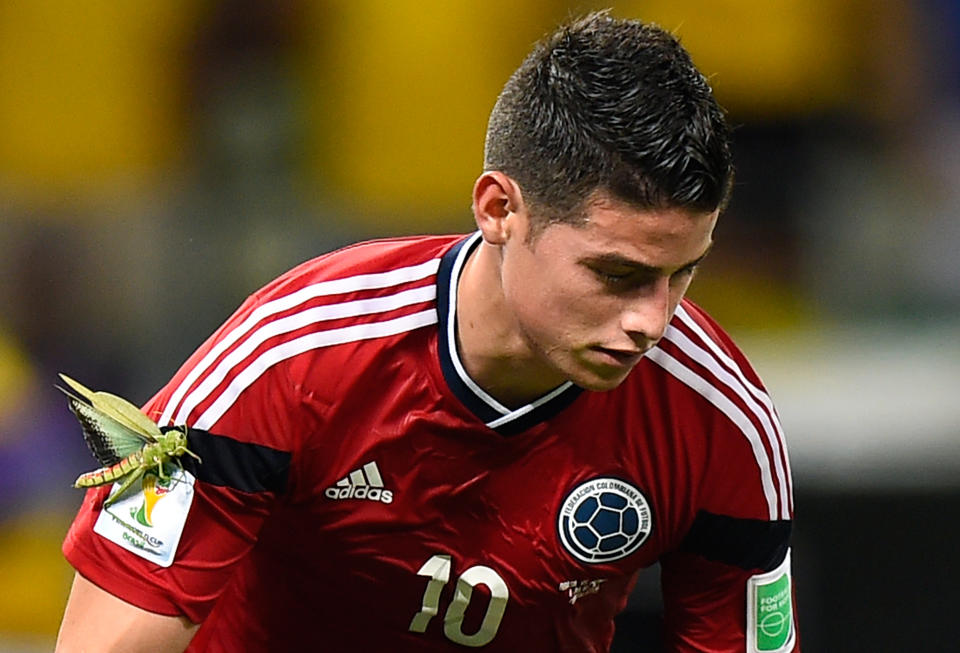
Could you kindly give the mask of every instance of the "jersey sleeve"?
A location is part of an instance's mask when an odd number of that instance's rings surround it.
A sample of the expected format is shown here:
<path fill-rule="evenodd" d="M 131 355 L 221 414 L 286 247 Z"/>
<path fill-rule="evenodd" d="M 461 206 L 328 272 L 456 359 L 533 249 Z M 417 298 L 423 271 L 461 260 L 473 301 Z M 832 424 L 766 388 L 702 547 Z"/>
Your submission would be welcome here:
<path fill-rule="evenodd" d="M 729 337 L 695 305 L 683 302 L 666 348 L 703 401 L 695 423 L 706 452 L 691 522 L 676 549 L 661 558 L 667 649 L 679 653 L 795 653 L 800 651 L 790 559 L 790 538 L 793 520 L 793 503 L 789 463 L 783 431 L 775 407 L 755 371 Z"/>
<path fill-rule="evenodd" d="M 287 489 L 296 455 L 296 434 L 311 430 L 297 406 L 296 390 L 282 364 L 264 365 L 263 357 L 269 351 L 262 297 L 253 295 L 184 365 L 170 382 L 144 406 L 144 411 L 162 427 L 188 425 L 188 447 L 201 461 L 184 454 L 180 460 L 183 472 L 167 465 L 168 480 L 148 473 L 123 498 L 103 509 L 110 487 L 89 489 L 63 544 L 67 560 L 88 580 L 127 602 L 154 613 L 185 616 L 195 623 L 203 622 L 230 579 L 232 570 L 251 550 L 278 497 Z"/>

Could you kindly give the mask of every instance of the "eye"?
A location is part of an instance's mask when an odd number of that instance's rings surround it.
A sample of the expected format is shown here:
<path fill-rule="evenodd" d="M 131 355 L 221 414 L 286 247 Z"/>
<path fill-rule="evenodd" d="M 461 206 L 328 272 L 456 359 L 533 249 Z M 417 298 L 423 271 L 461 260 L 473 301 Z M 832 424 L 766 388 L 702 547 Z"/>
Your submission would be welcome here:
<path fill-rule="evenodd" d="M 626 271 L 608 270 L 597 268 L 591 268 L 592 272 L 601 280 L 610 284 L 615 284 L 623 282 L 633 274 L 633 271 Z"/>
<path fill-rule="evenodd" d="M 597 271 L 598 276 L 606 280 L 613 281 L 621 281 L 629 277 L 631 273 L 610 273 L 599 271 Z"/>

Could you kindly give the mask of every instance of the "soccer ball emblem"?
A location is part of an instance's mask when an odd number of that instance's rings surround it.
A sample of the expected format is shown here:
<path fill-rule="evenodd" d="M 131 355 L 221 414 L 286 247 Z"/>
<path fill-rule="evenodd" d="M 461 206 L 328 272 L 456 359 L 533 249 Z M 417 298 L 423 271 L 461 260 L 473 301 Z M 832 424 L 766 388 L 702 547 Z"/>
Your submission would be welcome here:
<path fill-rule="evenodd" d="M 648 502 L 636 487 L 619 479 L 611 478 L 597 478 L 582 484 L 568 494 L 561 508 L 558 523 L 560 539 L 567 551 L 582 562 L 595 563 L 609 562 L 625 557 L 637 549 L 646 539 L 652 527 L 651 513 Z"/>

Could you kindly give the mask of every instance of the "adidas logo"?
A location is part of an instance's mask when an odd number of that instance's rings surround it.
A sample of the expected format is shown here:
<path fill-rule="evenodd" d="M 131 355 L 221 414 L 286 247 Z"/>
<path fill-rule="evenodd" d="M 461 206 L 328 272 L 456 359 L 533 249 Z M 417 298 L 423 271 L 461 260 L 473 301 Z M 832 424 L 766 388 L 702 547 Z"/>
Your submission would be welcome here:
<path fill-rule="evenodd" d="M 336 485 L 325 489 L 325 496 L 330 499 L 340 500 L 351 499 L 363 499 L 390 504 L 394 498 L 391 490 L 385 489 L 376 462 L 368 462 L 360 469 L 354 470 L 346 477 L 338 481 Z"/>

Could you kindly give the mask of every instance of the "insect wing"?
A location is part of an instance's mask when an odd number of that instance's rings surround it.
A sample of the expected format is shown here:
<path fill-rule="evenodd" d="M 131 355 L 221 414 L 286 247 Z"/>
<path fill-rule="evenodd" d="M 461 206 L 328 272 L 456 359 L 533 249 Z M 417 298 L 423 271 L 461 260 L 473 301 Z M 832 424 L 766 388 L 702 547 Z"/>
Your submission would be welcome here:
<path fill-rule="evenodd" d="M 135 406 L 121 397 L 102 391 L 95 392 L 90 390 L 78 382 L 61 373 L 60 378 L 83 399 L 95 408 L 126 427 L 152 440 L 157 440 L 161 435 L 158 425 Z M 71 396 L 65 389 L 65 393 Z"/>
<path fill-rule="evenodd" d="M 129 428 L 107 414 L 73 396 L 69 396 L 70 407 L 78 419 L 82 427 L 84 437 L 90 449 L 102 465 L 109 466 L 113 465 L 135 452 L 151 441 L 151 439 Z"/>

